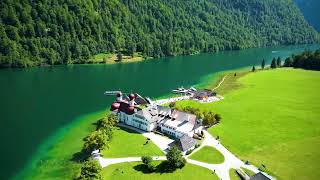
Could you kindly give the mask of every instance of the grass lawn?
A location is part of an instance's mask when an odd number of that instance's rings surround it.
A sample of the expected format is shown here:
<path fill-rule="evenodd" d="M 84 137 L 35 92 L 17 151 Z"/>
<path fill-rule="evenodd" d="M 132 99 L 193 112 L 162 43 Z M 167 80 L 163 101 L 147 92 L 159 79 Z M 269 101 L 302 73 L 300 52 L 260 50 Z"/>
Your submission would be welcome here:
<path fill-rule="evenodd" d="M 258 166 L 264 164 L 271 173 L 279 179 L 306 179 L 310 180 L 317 179 L 320 175 L 319 167 L 318 163 L 320 160 L 320 99 L 319 91 L 320 87 L 320 72 L 295 69 L 282 68 L 275 70 L 266 70 L 248 74 L 242 77 L 237 80 L 241 87 L 233 91 L 227 92 L 223 101 L 206 104 L 202 104 L 192 101 L 185 101 L 177 103 L 178 106 L 194 106 L 203 109 L 208 109 L 221 114 L 222 118 L 221 124 L 208 130 L 212 135 L 219 135 L 223 144 L 242 159 L 247 160 Z"/>
<path fill-rule="evenodd" d="M 213 180 L 217 180 L 219 179 L 216 174 L 214 174 L 209 170 L 205 168 L 187 163 L 182 169 L 178 169 L 173 172 L 161 172 L 157 170 L 153 173 L 148 173 L 144 165 L 140 162 L 131 162 L 129 163 L 124 163 L 112 165 L 107 167 L 103 169 L 102 173 L 105 180 L 120 180 L 118 179 L 124 180 L 128 179 L 129 180 L 164 180 L 162 179 L 171 180 L 178 180 L 195 179 L 199 179 L 203 180 L 208 179 Z"/>
<path fill-rule="evenodd" d="M 41 149 L 40 153 L 38 153 L 38 157 L 35 157 L 25 170 L 19 175 L 14 179 L 71 179 L 76 176 L 80 171 L 81 164 L 71 160 L 73 158 L 73 154 L 79 152 L 83 145 L 82 139 L 95 129 L 95 126 L 91 124 L 103 117 L 106 113 L 105 111 L 101 111 L 83 116 L 80 117 L 67 127 L 63 129 L 62 128 L 58 134 L 58 137 L 53 137 L 49 143 L 54 143 L 51 146 Z"/>
<path fill-rule="evenodd" d="M 116 60 L 118 60 L 117 55 L 116 53 L 100 53 L 95 55 L 90 58 L 88 63 L 100 63 L 109 64 L 120 63 Z M 132 57 L 128 55 L 123 55 L 122 58 L 121 62 L 124 63 L 132 62 L 136 62 L 145 60 L 145 58 L 143 57 L 141 52 L 135 52 Z"/>
<path fill-rule="evenodd" d="M 212 147 L 208 146 L 204 146 L 204 147 L 190 156 L 189 158 L 192 159 L 199 161 L 200 161 L 212 164 L 219 164 L 224 162 L 224 157 L 219 151 Z"/>
<path fill-rule="evenodd" d="M 164 155 L 164 154 L 151 140 L 146 144 L 147 139 L 142 135 L 141 134 L 129 129 L 121 127 L 122 128 L 116 128 L 114 131 L 113 137 L 109 145 L 109 149 L 105 149 L 103 152 L 104 157 L 108 158 L 109 157 L 127 157 L 140 156 L 149 155 L 151 156 Z"/>
<path fill-rule="evenodd" d="M 256 175 L 254 174 L 257 174 L 252 171 L 246 168 L 241 167 L 240 169 L 241 169 L 249 176 L 251 176 L 249 177 Z"/>
<path fill-rule="evenodd" d="M 235 169 L 230 169 L 229 172 L 230 180 L 241 180 L 240 176 L 238 175 Z"/>

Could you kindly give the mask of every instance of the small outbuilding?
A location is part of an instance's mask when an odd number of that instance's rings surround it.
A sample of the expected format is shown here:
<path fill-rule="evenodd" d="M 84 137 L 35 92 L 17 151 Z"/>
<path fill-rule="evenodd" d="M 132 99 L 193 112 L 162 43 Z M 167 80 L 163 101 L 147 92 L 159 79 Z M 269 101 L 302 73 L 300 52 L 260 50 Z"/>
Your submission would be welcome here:
<path fill-rule="evenodd" d="M 194 93 L 193 98 L 200 100 L 204 100 L 209 98 L 210 97 L 216 96 L 216 93 L 209 89 L 202 89 L 204 90 L 199 90 Z"/>

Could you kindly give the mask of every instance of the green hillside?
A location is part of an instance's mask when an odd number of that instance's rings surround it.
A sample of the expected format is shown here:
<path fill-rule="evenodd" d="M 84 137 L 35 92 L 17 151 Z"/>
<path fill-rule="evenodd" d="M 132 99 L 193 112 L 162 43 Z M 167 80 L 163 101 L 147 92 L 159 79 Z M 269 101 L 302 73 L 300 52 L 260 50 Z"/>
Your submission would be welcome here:
<path fill-rule="evenodd" d="M 78 63 L 88 63 L 90 57 L 99 53 L 114 53 L 119 51 L 130 56 L 135 52 L 140 52 L 145 56 L 155 57 L 204 52 L 208 52 L 274 45 L 280 45 L 310 43 L 317 41 L 317 32 L 307 24 L 299 10 L 291 0 L 202 0 L 198 1 L 192 0 L 150 0 L 146 1 L 142 0 L 41 0 L 37 1 L 23 0 L 2 0 L 0 4 L 0 67 L 25 67 L 29 66 Z"/>

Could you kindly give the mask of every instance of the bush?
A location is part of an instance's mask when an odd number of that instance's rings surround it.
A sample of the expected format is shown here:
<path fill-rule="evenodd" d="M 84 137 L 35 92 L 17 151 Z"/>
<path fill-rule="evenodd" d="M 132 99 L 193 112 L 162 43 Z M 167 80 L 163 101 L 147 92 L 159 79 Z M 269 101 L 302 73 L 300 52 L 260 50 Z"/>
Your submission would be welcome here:
<path fill-rule="evenodd" d="M 152 162 L 148 164 L 147 167 L 150 172 L 154 172 L 156 170 L 157 166 Z"/>
<path fill-rule="evenodd" d="M 188 155 L 192 153 L 194 149 L 189 149 L 186 153 L 186 155 Z"/>
<path fill-rule="evenodd" d="M 97 161 L 91 159 L 87 161 L 86 161 L 81 168 L 80 176 L 76 179 L 82 180 L 86 180 L 93 179 L 101 180 L 103 179 L 101 173 L 101 169 L 102 169 L 100 165 Z"/>
<path fill-rule="evenodd" d="M 141 159 L 144 165 L 148 166 L 147 167 L 150 172 L 154 172 L 156 170 L 156 166 L 153 162 L 153 161 L 152 157 L 148 156 L 142 156 Z"/>
<path fill-rule="evenodd" d="M 142 162 L 146 165 L 148 165 L 153 161 L 152 157 L 148 156 L 142 156 L 141 158 Z"/>
<path fill-rule="evenodd" d="M 176 104 L 176 102 L 171 102 L 169 105 L 170 108 L 174 108 Z"/>

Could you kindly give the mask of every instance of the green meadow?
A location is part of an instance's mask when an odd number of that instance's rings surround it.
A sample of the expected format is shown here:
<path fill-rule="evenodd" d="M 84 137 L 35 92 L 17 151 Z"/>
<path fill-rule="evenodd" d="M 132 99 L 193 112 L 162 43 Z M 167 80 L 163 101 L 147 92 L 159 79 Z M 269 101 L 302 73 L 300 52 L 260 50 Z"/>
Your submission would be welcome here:
<path fill-rule="evenodd" d="M 235 78 L 235 83 L 230 87 L 238 87 L 234 90 L 230 90 L 222 85 L 225 99 L 221 101 L 207 104 L 202 104 L 192 101 L 185 101 L 177 103 L 178 106 L 192 106 L 210 110 L 221 114 L 222 120 L 220 124 L 209 129 L 209 132 L 215 136 L 219 136 L 222 143 L 224 145 L 243 160 L 247 160 L 260 168 L 262 163 L 266 166 L 266 170 L 279 179 L 301 179 L 316 180 L 320 175 L 318 162 L 320 162 L 320 97 L 319 93 L 320 85 L 320 72 L 296 69 L 280 68 L 282 69 L 260 71 L 244 75 L 239 78 Z"/>
<path fill-rule="evenodd" d="M 125 163 L 115 164 L 107 167 L 103 169 L 102 173 L 105 180 L 120 180 L 118 179 L 125 180 L 164 180 L 162 179 L 171 180 L 186 180 L 186 179 L 217 180 L 219 179 L 216 174 L 213 173 L 209 170 L 205 168 L 187 163 L 182 169 L 178 169 L 173 172 L 164 172 L 160 170 L 156 170 L 156 172 L 151 173 L 147 172 L 146 167 L 140 162 L 131 162 L 129 163 Z M 158 161 L 157 164 L 161 164 Z"/>
<path fill-rule="evenodd" d="M 204 146 L 204 147 L 190 156 L 189 158 L 192 159 L 199 161 L 208 163 L 213 164 L 219 164 L 224 162 L 224 157 L 219 151 L 212 147 L 206 146 Z"/>
<path fill-rule="evenodd" d="M 106 158 L 113 157 L 111 158 L 124 157 L 128 157 L 147 156 L 145 155 L 154 156 L 160 156 L 165 154 L 153 143 L 149 140 L 147 143 L 147 138 L 142 135 L 141 134 L 129 129 L 121 127 L 122 128 L 118 127 L 113 131 L 114 134 L 112 139 L 110 143 L 109 144 L 109 148 L 106 148 L 103 152 L 104 157 Z"/>

